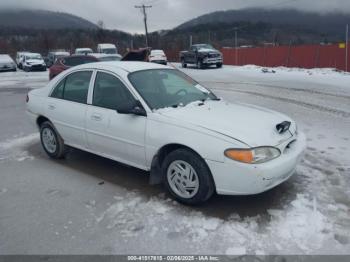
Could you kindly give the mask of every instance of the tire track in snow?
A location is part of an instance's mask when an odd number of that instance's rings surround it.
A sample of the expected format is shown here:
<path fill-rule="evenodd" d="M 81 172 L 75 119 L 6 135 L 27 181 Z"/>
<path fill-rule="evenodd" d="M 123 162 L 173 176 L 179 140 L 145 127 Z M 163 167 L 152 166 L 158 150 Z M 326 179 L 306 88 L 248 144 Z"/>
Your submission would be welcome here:
<path fill-rule="evenodd" d="M 309 108 L 315 110 L 315 109 L 320 111 L 329 113 L 346 118 L 350 118 L 350 112 L 345 111 L 328 107 L 323 106 L 305 102 L 300 101 L 293 99 L 265 94 L 260 93 L 252 91 L 235 90 L 223 88 L 219 88 L 215 87 L 214 88 L 210 88 L 210 89 L 222 91 L 233 92 L 248 94 L 272 99 L 281 101 Z"/>
<path fill-rule="evenodd" d="M 315 94 L 329 96 L 337 98 L 341 98 L 350 100 L 350 96 L 341 94 L 333 94 L 325 92 L 323 92 L 311 89 L 297 88 L 293 88 L 282 86 L 265 84 L 250 82 L 246 82 L 232 81 L 228 82 L 222 81 L 202 81 L 203 83 L 214 84 L 223 84 L 227 85 L 232 84 L 237 84 L 254 86 L 271 88 L 278 89 L 284 89 L 290 91 L 303 92 L 311 94 Z"/>

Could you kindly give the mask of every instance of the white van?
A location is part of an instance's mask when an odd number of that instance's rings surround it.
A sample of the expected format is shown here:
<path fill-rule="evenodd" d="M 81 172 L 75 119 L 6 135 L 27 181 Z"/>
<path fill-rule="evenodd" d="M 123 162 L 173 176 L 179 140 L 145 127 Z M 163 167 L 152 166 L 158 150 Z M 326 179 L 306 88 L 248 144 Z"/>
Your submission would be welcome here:
<path fill-rule="evenodd" d="M 98 44 L 97 48 L 97 52 L 99 53 L 112 54 L 118 54 L 118 52 L 117 47 L 113 44 L 103 43 L 105 44 Z"/>
<path fill-rule="evenodd" d="M 16 57 L 16 63 L 18 67 L 18 68 L 22 69 L 23 65 L 23 59 L 25 55 L 31 53 L 29 52 L 17 52 Z"/>

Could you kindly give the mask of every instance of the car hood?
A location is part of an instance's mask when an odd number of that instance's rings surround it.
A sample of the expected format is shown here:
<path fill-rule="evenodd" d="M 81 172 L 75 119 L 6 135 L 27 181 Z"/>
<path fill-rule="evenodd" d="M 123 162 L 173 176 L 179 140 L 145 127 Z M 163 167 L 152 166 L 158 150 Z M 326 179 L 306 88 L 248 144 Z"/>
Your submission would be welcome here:
<path fill-rule="evenodd" d="M 235 103 L 235 104 L 222 101 L 208 101 L 203 105 L 199 106 L 200 102 L 177 108 L 158 110 L 158 112 L 164 116 L 175 119 L 179 122 L 183 122 L 212 131 L 239 141 L 251 147 L 266 146 L 276 146 L 292 136 L 288 131 L 283 134 L 279 134 L 276 129 L 276 125 L 284 121 L 288 121 L 292 122 L 290 130 L 295 133 L 295 123 L 288 117 L 282 114 L 266 109 L 246 104 Z"/>
<path fill-rule="evenodd" d="M 220 52 L 214 49 L 213 49 L 201 48 L 203 49 L 199 49 L 198 52 L 205 53 L 220 53 Z"/>
<path fill-rule="evenodd" d="M 35 59 L 33 60 L 27 60 L 26 62 L 29 64 L 35 65 L 40 64 L 44 64 L 44 60 L 39 60 Z"/>

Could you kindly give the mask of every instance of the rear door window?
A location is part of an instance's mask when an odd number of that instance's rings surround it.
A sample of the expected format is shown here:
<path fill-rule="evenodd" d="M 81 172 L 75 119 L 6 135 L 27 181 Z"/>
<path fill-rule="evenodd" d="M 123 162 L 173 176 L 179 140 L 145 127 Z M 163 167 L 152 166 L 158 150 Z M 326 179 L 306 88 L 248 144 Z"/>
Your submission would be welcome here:
<path fill-rule="evenodd" d="M 87 97 L 91 78 L 92 74 L 92 71 L 79 71 L 69 75 L 58 84 L 52 92 L 51 97 L 56 98 L 62 99 L 79 103 L 87 104 Z"/>

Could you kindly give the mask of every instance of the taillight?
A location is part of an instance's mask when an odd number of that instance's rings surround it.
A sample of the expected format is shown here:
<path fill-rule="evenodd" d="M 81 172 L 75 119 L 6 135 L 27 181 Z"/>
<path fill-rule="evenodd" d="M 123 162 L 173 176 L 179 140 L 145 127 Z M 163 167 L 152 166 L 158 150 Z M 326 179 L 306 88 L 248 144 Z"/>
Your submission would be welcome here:
<path fill-rule="evenodd" d="M 29 97 L 27 93 L 26 99 L 26 103 L 30 102 L 29 101 Z"/>

